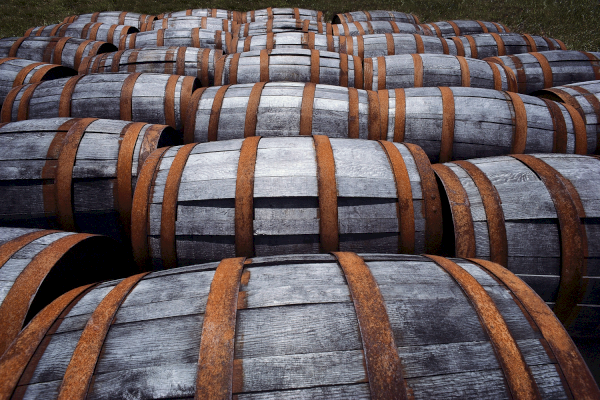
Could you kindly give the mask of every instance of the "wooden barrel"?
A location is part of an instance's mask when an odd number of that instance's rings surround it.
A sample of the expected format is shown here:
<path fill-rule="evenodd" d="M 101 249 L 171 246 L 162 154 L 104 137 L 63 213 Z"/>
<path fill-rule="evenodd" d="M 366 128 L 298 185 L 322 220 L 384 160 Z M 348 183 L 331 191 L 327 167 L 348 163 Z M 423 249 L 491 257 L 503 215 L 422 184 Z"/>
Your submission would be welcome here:
<path fill-rule="evenodd" d="M 222 9 L 206 8 L 199 9 L 189 9 L 180 11 L 164 13 L 157 16 L 157 19 L 176 17 L 188 16 L 207 17 L 227 19 L 238 22 L 241 18 L 240 13 L 241 12 Z"/>
<path fill-rule="evenodd" d="M 248 36 L 242 40 L 237 37 L 233 38 L 228 47 L 230 49 L 229 53 L 237 53 L 267 49 L 267 50 L 285 48 L 311 49 L 328 51 L 339 52 L 339 48 L 340 38 L 331 35 L 327 35 L 310 32 L 283 32 L 279 33 L 271 33 L 266 35 Z"/>
<path fill-rule="evenodd" d="M 519 93 L 529 94 L 535 91 L 557 86 L 600 79 L 600 52 L 554 50 L 528 53 L 498 57 L 491 57 L 486 60 L 503 65 L 512 70 L 516 78 Z"/>
<path fill-rule="evenodd" d="M 381 10 L 372 10 L 370 11 L 356 11 L 337 14 L 332 19 L 333 24 L 340 24 L 343 22 L 349 23 L 356 21 L 387 21 L 404 22 L 418 24 L 419 20 L 417 16 L 413 14 L 395 11 Z"/>
<path fill-rule="evenodd" d="M 0 227 L 0 318 L 2 322 L 0 333 L 0 354 L 1 356 L 25 325 L 44 307 L 63 294 L 74 288 L 102 280 L 122 278 L 135 273 L 134 265 L 130 257 L 119 243 L 105 236 L 49 230 Z"/>
<path fill-rule="evenodd" d="M 126 25 L 133 26 L 139 30 L 143 24 L 151 22 L 157 18 L 155 16 L 123 11 L 105 11 L 103 12 L 97 12 L 79 15 L 75 15 L 65 18 L 63 22 L 70 23 L 77 21 L 86 23 L 91 22 L 99 22 L 107 24 Z"/>
<path fill-rule="evenodd" d="M 132 392 L 144 399 L 173 398 L 233 398 L 271 398 L 403 399 L 408 398 L 514 399 L 599 398 L 600 391 L 572 340 L 544 302 L 514 274 L 496 264 L 481 260 L 455 260 L 432 256 L 357 255 L 344 251 L 331 255 L 225 259 L 218 263 L 197 265 L 182 270 L 157 272 L 72 290 L 39 313 L 0 360 L 3 397 L 78 398 L 128 398 Z"/>
<path fill-rule="evenodd" d="M 375 90 L 416 87 L 459 86 L 485 88 L 500 90 L 516 91 L 516 80 L 511 70 L 498 65 L 492 62 L 457 56 L 436 54 L 411 54 L 409 55 L 396 55 L 364 59 L 364 88 L 368 90 Z"/>
<path fill-rule="evenodd" d="M 249 136 L 278 136 L 323 135 L 340 138 L 380 139 L 379 103 L 375 92 L 351 88 L 311 83 L 283 82 L 241 84 L 201 89 L 192 97 L 189 108 L 190 118 L 185 122 L 184 143 L 202 142 L 220 140 L 237 139 Z"/>
<path fill-rule="evenodd" d="M 363 72 L 361 60 L 357 57 L 325 51 L 302 49 L 284 49 L 263 50 L 232 54 L 222 57 L 217 63 L 215 74 L 215 81 L 217 85 L 286 81 L 297 82 L 308 82 L 359 88 L 363 86 Z"/>
<path fill-rule="evenodd" d="M 434 54 L 446 54 L 457 55 L 458 53 L 456 45 L 452 40 L 430 36 L 424 36 L 416 34 L 401 34 L 388 33 L 384 34 L 378 34 L 358 36 L 345 36 L 339 37 L 339 52 L 357 56 L 363 59 L 373 57 L 404 54 L 417 54 L 421 53 Z"/>
<path fill-rule="evenodd" d="M 425 27 L 431 31 L 435 35 L 439 37 L 450 37 L 461 36 L 484 33 L 507 33 L 512 31 L 502 23 L 474 20 L 451 20 L 449 21 L 441 21 L 433 23 L 421 24 L 422 27 Z"/>
<path fill-rule="evenodd" d="M 73 23 L 62 23 L 31 28 L 23 36 L 61 37 L 71 37 L 85 39 L 104 41 L 118 46 L 122 37 L 139 31 L 137 28 L 125 25 L 113 25 L 96 22 L 81 23 L 77 22 Z"/>
<path fill-rule="evenodd" d="M 389 89 L 377 92 L 381 103 L 381 114 L 382 139 L 414 143 L 422 147 L 433 162 L 446 162 L 451 160 L 525 153 L 568 153 L 587 154 L 587 143 L 585 123 L 577 111 L 571 106 L 520 94 L 489 89 L 458 87 Z"/>
<path fill-rule="evenodd" d="M 534 95 L 565 103 L 571 105 L 581 114 L 585 121 L 588 141 L 588 153 L 600 154 L 600 81 L 590 81 L 581 83 L 566 85 L 543 90 L 539 92 L 533 93 Z"/>
<path fill-rule="evenodd" d="M 453 221 L 445 225 L 444 244 L 446 251 L 459 257 L 474 257 L 492 260 L 505 266 L 524 280 L 550 305 L 572 335 L 598 337 L 600 330 L 600 236 L 597 222 L 600 216 L 600 160 L 589 156 L 535 154 L 479 159 L 433 166 L 445 191 L 444 202 L 445 221 Z"/>
<path fill-rule="evenodd" d="M 0 58 L 9 57 L 16 57 L 29 60 L 63 65 L 77 70 L 81 61 L 84 57 L 109 52 L 116 51 L 117 47 L 107 42 L 87 40 L 67 37 L 13 37 L 9 38 L 0 39 Z"/>
<path fill-rule="evenodd" d="M 202 86 L 213 86 L 214 80 L 216 61 L 223 56 L 222 50 L 208 49 L 203 49 L 192 47 L 173 47 L 162 47 L 124 50 L 92 57 L 86 57 L 82 62 L 79 69 L 79 74 L 118 72 L 122 73 L 143 72 L 174 74 L 188 76 L 194 76 L 200 79 Z"/>
<path fill-rule="evenodd" d="M 31 83 L 35 83 L 47 80 L 51 80 L 76 75 L 76 71 L 70 68 L 54 64 L 33 61 L 11 57 L 6 58 L 0 58 L 0 105 L 13 87 Z"/>
<path fill-rule="evenodd" d="M 80 119 L 52 118 L 2 124 L 0 131 L 1 153 L 0 175 L 3 191 L 3 200 L 0 204 L 0 223 L 4 226 L 22 226 L 54 228 L 104 234 L 128 242 L 132 196 L 139 171 L 147 156 L 157 148 L 181 143 L 181 139 L 169 126 L 89 118 Z"/>
<path fill-rule="evenodd" d="M 550 50 L 566 50 L 564 43 L 557 39 L 525 34 L 511 33 L 488 33 L 486 34 L 476 34 L 450 38 L 456 45 L 457 51 L 457 55 L 474 58 L 484 59 L 490 57 Z"/>
<path fill-rule="evenodd" d="M 306 20 L 306 19 L 324 24 L 325 22 L 322 11 L 313 10 L 298 8 L 272 8 L 270 7 L 265 9 L 259 9 L 240 13 L 240 23 L 245 23 L 271 19 L 282 19 L 293 18 L 297 20 Z"/>
<path fill-rule="evenodd" d="M 120 119 L 126 121 L 144 122 L 170 125 L 178 130 L 182 129 L 186 118 L 187 105 L 194 90 L 201 85 L 196 77 L 138 72 L 131 74 L 102 74 L 82 75 L 21 86 L 12 89 L 5 99 L 0 116 L 0 122 L 8 122 L 29 119 L 60 117 Z"/>
<path fill-rule="evenodd" d="M 186 29 L 190 30 L 196 28 L 213 31 L 233 32 L 236 25 L 237 24 L 228 19 L 210 17 L 188 16 L 181 16 L 179 17 L 167 17 L 153 21 L 143 26 L 142 30 L 146 31 L 162 29 Z"/>
<path fill-rule="evenodd" d="M 132 244 L 136 261 L 140 266 L 151 265 L 155 268 L 167 268 L 217 260 L 225 256 L 253 256 L 324 252 L 337 250 L 376 253 L 435 253 L 438 249 L 442 228 L 438 189 L 427 157 L 418 146 L 362 140 L 332 139 L 319 135 L 311 137 L 262 138 L 258 137 L 161 149 L 150 155 L 143 167 L 135 190 L 132 219 Z"/>
<path fill-rule="evenodd" d="M 431 36 L 432 34 L 416 24 L 403 22 L 387 21 L 356 21 L 349 23 L 333 24 L 329 25 L 332 29 L 326 33 L 336 36 L 357 36 L 369 34 L 402 33 Z"/>
<path fill-rule="evenodd" d="M 313 32 L 321 34 L 324 34 L 330 31 L 329 26 L 331 24 L 323 24 L 319 22 L 308 20 L 298 20 L 291 18 L 286 19 L 272 19 L 246 23 L 241 24 L 236 26 L 236 30 L 233 34 L 234 37 L 244 38 L 249 36 L 264 35 L 270 33 L 291 32 L 295 31 L 306 32 Z"/>
<path fill-rule="evenodd" d="M 138 48 L 170 46 L 203 48 L 223 50 L 227 54 L 231 37 L 231 33 L 227 32 L 205 30 L 197 28 L 192 29 L 162 29 L 131 34 L 121 38 L 119 50 L 124 50 Z"/>

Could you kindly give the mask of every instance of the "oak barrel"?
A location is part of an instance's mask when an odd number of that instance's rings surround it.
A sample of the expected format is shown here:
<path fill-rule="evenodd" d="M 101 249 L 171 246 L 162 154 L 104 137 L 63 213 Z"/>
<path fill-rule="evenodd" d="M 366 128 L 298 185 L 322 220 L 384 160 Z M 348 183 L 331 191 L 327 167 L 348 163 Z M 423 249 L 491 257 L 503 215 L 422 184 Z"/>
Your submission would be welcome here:
<path fill-rule="evenodd" d="M 44 62 L 62 65 L 77 70 L 81 61 L 85 57 L 108 52 L 117 51 L 117 47 L 112 44 L 105 42 L 66 37 L 14 37 L 0 39 L 0 58 L 9 57 L 16 57 L 40 62 Z"/>
<path fill-rule="evenodd" d="M 91 22 L 99 22 L 107 24 L 126 25 L 133 26 L 139 30 L 143 24 L 151 22 L 157 18 L 155 16 L 123 11 L 106 11 L 102 12 L 97 12 L 66 17 L 63 22 L 70 23 L 77 21 L 86 23 Z"/>
<path fill-rule="evenodd" d="M 105 118 L 129 121 L 167 124 L 179 130 L 183 129 L 188 103 L 194 90 L 201 85 L 196 77 L 137 72 L 130 74 L 102 74 L 82 75 L 20 86 L 12 89 L 5 100 L 0 117 L 0 122 L 7 122 L 34 119 L 57 117 Z"/>
<path fill-rule="evenodd" d="M 554 50 L 487 58 L 487 60 L 503 65 L 512 70 L 516 78 L 519 93 L 529 94 L 535 91 L 551 87 L 600 79 L 600 52 Z"/>
<path fill-rule="evenodd" d="M 198 28 L 213 31 L 233 32 L 237 24 L 228 19 L 210 17 L 188 16 L 182 16 L 178 17 L 164 17 L 166 18 L 156 20 L 143 26 L 142 30 L 146 31 L 162 29 L 189 29 Z"/>
<path fill-rule="evenodd" d="M 387 142 L 335 139 L 317 135 L 312 137 L 263 138 L 255 137 L 159 149 L 149 157 L 143 167 L 135 190 L 132 220 L 132 244 L 137 265 L 164 268 L 218 260 L 223 257 L 327 252 L 331 250 L 396 253 L 433 253 L 437 251 L 442 230 L 438 189 L 427 157 L 418 146 Z"/>
<path fill-rule="evenodd" d="M 8 397 L 81 398 L 128 398 L 131 394 L 144 399 L 185 398 L 213 398 L 267 399 L 284 398 L 399 399 L 415 398 L 514 399 L 598 398 L 600 392 L 575 345 L 543 301 L 519 279 L 506 269 L 487 261 L 449 259 L 433 256 L 358 255 L 341 251 L 332 255 L 226 259 L 218 263 L 196 265 L 183 269 L 142 274 L 121 280 L 75 289 L 43 309 L 0 360 L 0 396 Z"/>
<path fill-rule="evenodd" d="M 455 43 L 450 39 L 414 34 L 403 34 L 387 33 L 385 34 L 379 34 L 356 36 L 343 36 L 339 38 L 339 52 L 357 56 L 361 58 L 367 58 L 391 55 L 424 53 L 431 54 L 446 54 L 457 55 L 458 53 Z"/>
<path fill-rule="evenodd" d="M 134 33 L 121 38 L 119 46 L 119 50 L 164 46 L 193 47 L 223 50 L 227 54 L 229 47 L 229 43 L 231 40 L 231 33 L 227 32 L 206 30 L 197 28 L 190 29 L 163 29 Z"/>
<path fill-rule="evenodd" d="M 172 74 L 197 77 L 203 86 L 210 86 L 214 84 L 214 80 L 216 61 L 223 56 L 222 50 L 208 49 L 202 49 L 194 47 L 176 46 L 169 47 L 146 47 L 142 49 L 133 49 L 104 54 L 92 57 L 86 57 L 82 62 L 79 69 L 80 74 L 117 72 L 121 73 L 146 72 Z"/>
<path fill-rule="evenodd" d="M 567 50 L 564 44 L 561 40 L 546 37 L 526 34 L 510 33 L 482 33 L 448 38 L 455 43 L 457 50 L 457 55 L 474 58 L 484 59 L 488 57 L 552 50 Z"/>
<path fill-rule="evenodd" d="M 249 22 L 262 21 L 269 19 L 282 19 L 293 18 L 297 20 L 309 20 L 317 22 L 325 23 L 322 11 L 298 8 L 274 8 L 270 7 L 265 9 L 258 9 L 240 13 L 240 23 L 245 23 Z"/>
<path fill-rule="evenodd" d="M 381 10 L 372 10 L 368 11 L 357 11 L 335 14 L 332 20 L 332 24 L 339 24 L 343 22 L 366 21 L 389 21 L 413 23 L 418 24 L 419 22 L 417 16 L 413 14 L 395 11 Z"/>
<path fill-rule="evenodd" d="M 417 34 L 428 36 L 432 36 L 431 32 L 424 30 L 421 26 L 412 23 L 389 21 L 354 21 L 356 22 L 349 23 L 333 24 L 329 25 L 332 29 L 326 33 L 336 36 L 359 36 L 369 34 L 402 33 Z"/>
<path fill-rule="evenodd" d="M 451 160 L 525 153 L 570 153 L 585 154 L 588 150 L 585 123 L 577 111 L 569 105 L 520 94 L 489 89 L 458 87 L 423 87 L 405 89 L 379 90 L 378 95 L 381 102 L 381 114 L 382 139 L 414 143 L 422 147 L 433 162 L 446 162 Z"/>
<path fill-rule="evenodd" d="M 61 23 L 52 25 L 30 28 L 24 36 L 60 37 L 71 37 L 85 39 L 96 40 L 108 42 L 118 46 L 120 42 L 121 37 L 139 31 L 137 28 L 125 25 L 113 25 L 96 22 L 82 23 L 77 22 L 73 23 Z"/>
<path fill-rule="evenodd" d="M 274 19 L 245 23 L 237 25 L 233 34 L 234 37 L 244 38 L 248 36 L 265 35 L 269 33 L 275 33 L 295 31 L 308 32 L 313 32 L 321 34 L 330 33 L 329 24 L 323 24 L 319 22 L 308 20 L 298 20 L 291 18 L 286 19 Z"/>
<path fill-rule="evenodd" d="M 289 48 L 312 49 L 339 52 L 339 48 L 340 38 L 330 35 L 320 34 L 312 32 L 283 32 L 279 33 L 272 33 L 264 35 L 250 36 L 240 39 L 235 36 L 228 47 L 230 53 L 238 53 L 251 51 L 255 50 Z"/>
<path fill-rule="evenodd" d="M 309 82 L 360 88 L 363 86 L 363 73 L 362 60 L 357 57 L 325 51 L 302 49 L 284 49 L 260 50 L 226 55 L 218 61 L 214 72 L 216 85 L 282 81 L 299 82 Z"/>
<path fill-rule="evenodd" d="M 449 21 L 442 21 L 431 23 L 421 24 L 421 26 L 430 30 L 435 35 L 439 37 L 448 37 L 461 36 L 484 33 L 507 33 L 511 30 L 503 24 L 495 22 L 472 20 L 451 20 Z"/>
<path fill-rule="evenodd" d="M 161 19 L 165 18 L 186 16 L 209 17 L 227 19 L 238 22 L 241 18 L 239 13 L 241 12 L 222 9 L 206 8 L 201 8 L 197 9 L 189 9 L 180 11 L 170 12 L 165 13 L 157 15 L 157 19 Z"/>
<path fill-rule="evenodd" d="M 524 280 L 550 305 L 572 335 L 600 337 L 600 210 L 600 160 L 589 156 L 536 154 L 477 159 L 434 166 L 443 191 L 445 224 L 444 241 L 445 252 L 460 257 L 474 257 L 492 260 L 505 266 Z"/>
<path fill-rule="evenodd" d="M 0 227 L 0 318 L 2 325 L 0 332 L 0 355 L 2 355 L 24 326 L 44 307 L 63 294 L 74 288 L 102 280 L 122 278 L 135 273 L 131 256 L 127 254 L 119 243 L 104 236 L 49 230 Z"/>
<path fill-rule="evenodd" d="M 546 89 L 533 93 L 534 95 L 569 104 L 573 107 L 581 114 L 585 121 L 588 140 L 588 153 L 600 154 L 600 81 L 589 81 L 580 83 L 573 84 Z"/>
<path fill-rule="evenodd" d="M 76 75 L 77 73 L 74 69 L 55 64 L 34 61 L 11 57 L 0 58 L 0 105 L 13 87 L 31 83 L 35 83 L 47 80 L 57 79 Z"/>
<path fill-rule="evenodd" d="M 457 56 L 437 54 L 412 54 L 408 55 L 397 55 L 368 58 L 364 58 L 364 89 L 373 90 L 418 87 L 445 86 L 458 86 L 487 88 L 491 89 L 517 91 L 516 81 L 511 69 L 503 67 L 492 62 Z"/>
<path fill-rule="evenodd" d="M 75 230 L 108 235 L 128 243 L 132 196 L 141 166 L 150 153 L 160 147 L 182 143 L 180 138 L 169 126 L 113 120 L 86 118 L 52 118 L 0 124 L 0 181 L 3 192 L 0 207 L 0 224 L 4 226 L 24 226 Z"/>

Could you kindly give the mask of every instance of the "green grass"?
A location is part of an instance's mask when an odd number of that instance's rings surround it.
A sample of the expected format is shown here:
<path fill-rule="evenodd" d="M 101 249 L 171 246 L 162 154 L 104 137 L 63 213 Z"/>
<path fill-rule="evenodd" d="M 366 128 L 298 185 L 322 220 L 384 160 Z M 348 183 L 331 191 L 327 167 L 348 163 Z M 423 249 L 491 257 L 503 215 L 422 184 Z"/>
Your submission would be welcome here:
<path fill-rule="evenodd" d="M 419 16 L 422 22 L 432 22 L 449 19 L 475 19 L 502 22 L 516 32 L 544 35 L 563 40 L 570 49 L 593 51 L 600 51 L 600 36 L 597 32 L 600 24 L 600 5 L 598 0 L 382 0 L 378 1 L 368 0 L 336 0 L 325 3 L 313 0 L 291 1 L 281 0 L 246 2 L 235 0 L 221 0 L 210 2 L 183 0 L 173 0 L 169 2 L 157 0 L 39 0 L 35 2 L 28 0 L 1 0 L 0 9 L 0 37 L 20 36 L 30 27 L 61 22 L 66 16 L 104 10 L 120 10 L 151 14 L 195 8 L 209 7 L 243 11 L 270 7 L 297 7 L 322 10 L 329 21 L 335 13 L 348 11 L 383 9 L 411 12 Z"/>

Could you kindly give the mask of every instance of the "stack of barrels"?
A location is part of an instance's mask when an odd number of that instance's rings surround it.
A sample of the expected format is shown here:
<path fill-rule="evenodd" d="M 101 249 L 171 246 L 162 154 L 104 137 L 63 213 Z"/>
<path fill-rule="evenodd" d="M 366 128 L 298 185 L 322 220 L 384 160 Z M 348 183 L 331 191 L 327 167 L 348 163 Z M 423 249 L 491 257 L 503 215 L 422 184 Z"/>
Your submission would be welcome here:
<path fill-rule="evenodd" d="M 293 8 L 271 8 L 242 12 L 218 9 L 192 9 L 153 16 L 115 10 L 68 17 L 60 24 L 30 28 L 23 37 L 0 39 L 0 213 L 0 398 L 281 398 L 545 398 L 599 398 L 597 356 L 600 326 L 600 53 L 568 50 L 559 39 L 515 33 L 499 22 L 455 20 L 423 23 L 413 14 L 381 10 L 338 13 L 329 24 L 321 11 Z"/>

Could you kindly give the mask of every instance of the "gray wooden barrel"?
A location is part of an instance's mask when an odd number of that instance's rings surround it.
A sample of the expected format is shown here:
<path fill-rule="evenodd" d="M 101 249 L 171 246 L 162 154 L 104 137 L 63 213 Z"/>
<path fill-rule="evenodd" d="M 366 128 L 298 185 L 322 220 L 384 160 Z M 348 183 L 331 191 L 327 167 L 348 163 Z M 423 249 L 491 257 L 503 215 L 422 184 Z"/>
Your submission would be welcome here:
<path fill-rule="evenodd" d="M 0 318 L 2 325 L 0 332 L 0 356 L 7 349 L 25 325 L 41 310 L 55 299 L 74 288 L 102 280 L 123 278 L 136 272 L 130 256 L 118 242 L 105 236 L 49 230 L 0 227 Z"/>
<path fill-rule="evenodd" d="M 363 67 L 360 58 L 332 52 L 306 49 L 284 49 L 262 50 L 232 54 L 227 55 L 219 60 L 215 72 L 215 81 L 217 85 L 283 81 L 323 83 L 323 84 L 362 88 L 363 84 Z"/>
<path fill-rule="evenodd" d="M 245 23 L 271 19 L 282 19 L 293 18 L 297 20 L 306 20 L 306 19 L 324 24 L 325 22 L 322 11 L 313 10 L 298 8 L 274 8 L 270 7 L 265 9 L 258 9 L 240 13 L 240 23 Z"/>
<path fill-rule="evenodd" d="M 128 242 L 132 195 L 141 165 L 150 153 L 160 147 L 181 143 L 181 139 L 169 126 L 89 118 L 80 119 L 60 118 L 52 118 L 0 124 L 0 180 L 3 192 L 0 207 L 0 224 L 4 226 L 22 226 L 56 228 L 104 234 Z"/>
<path fill-rule="evenodd" d="M 380 111 L 377 93 L 359 89 L 311 83 L 290 82 L 252 83 L 199 89 L 190 100 L 189 117 L 185 124 L 184 143 L 201 142 L 242 138 L 249 136 L 278 136 L 323 135 L 340 138 L 372 139 L 376 140 L 380 138 Z"/>
<path fill-rule="evenodd" d="M 341 251 L 332 255 L 226 259 L 218 263 L 196 265 L 183 269 L 136 275 L 126 279 L 75 289 L 49 305 L 28 326 L 0 360 L 4 398 L 14 395 L 29 398 L 128 398 L 131 394 L 144 399 L 185 398 L 316 398 L 361 399 L 449 398 L 474 399 L 530 399 L 599 398 L 600 392 L 575 345 L 544 302 L 516 276 L 496 264 L 478 260 L 461 260 L 430 256 L 358 255 Z"/>
<path fill-rule="evenodd" d="M 564 43 L 557 39 L 525 34 L 511 33 L 485 33 L 448 38 L 455 43 L 457 50 L 457 55 L 462 56 L 482 59 L 490 57 L 550 50 L 566 50 Z"/>
<path fill-rule="evenodd" d="M 244 23 L 236 26 L 236 29 L 233 34 L 234 37 L 244 38 L 249 36 L 264 35 L 270 33 L 291 32 L 289 31 L 312 32 L 323 34 L 327 33 L 331 30 L 328 28 L 330 24 L 324 24 L 320 22 L 308 20 L 298 20 L 291 18 L 285 19 L 273 19 Z"/>
<path fill-rule="evenodd" d="M 341 39 L 335 36 L 320 34 L 312 32 L 282 32 L 280 33 L 272 33 L 264 35 L 249 36 L 241 40 L 235 36 L 228 47 L 230 53 L 238 53 L 265 49 L 269 50 L 273 49 L 288 48 L 310 49 L 339 52 L 339 44 Z"/>
<path fill-rule="evenodd" d="M 167 18 L 174 17 L 191 16 L 204 17 L 209 17 L 227 19 L 238 22 L 241 18 L 240 13 L 241 12 L 222 9 L 206 8 L 201 8 L 197 9 L 190 9 L 179 11 L 173 12 L 169 12 L 157 15 L 157 19 Z"/>
<path fill-rule="evenodd" d="M 61 37 L 71 37 L 85 39 L 104 41 L 118 46 L 122 37 L 132 33 L 138 32 L 137 28 L 125 25 L 113 25 L 96 22 L 97 23 L 90 22 L 86 23 L 82 22 L 68 23 L 62 23 L 31 28 L 23 36 Z"/>
<path fill-rule="evenodd" d="M 138 48 L 170 46 L 203 48 L 223 50 L 225 53 L 229 52 L 229 44 L 231 40 L 231 33 L 227 32 L 205 30 L 197 28 L 190 29 L 164 29 L 135 33 L 122 37 L 119 46 L 119 50 L 124 50 Z"/>
<path fill-rule="evenodd" d="M 396 55 L 364 59 L 364 89 L 373 90 L 418 87 L 445 86 L 458 86 L 487 88 L 491 89 L 517 91 L 516 80 L 511 70 L 493 62 L 457 56 L 436 54 L 412 54 L 408 55 Z"/>
<path fill-rule="evenodd" d="M 414 34 L 403 34 L 387 33 L 385 34 L 379 34 L 356 36 L 345 36 L 339 37 L 339 52 L 354 55 L 364 59 L 365 58 L 403 54 L 417 54 L 421 53 L 434 54 L 447 54 L 458 55 L 456 44 L 450 39 Z"/>
<path fill-rule="evenodd" d="M 588 140 L 588 153 L 600 154 L 600 81 L 589 81 L 546 89 L 533 93 L 534 95 L 569 104 L 573 107 L 581 114 L 585 121 Z"/>
<path fill-rule="evenodd" d="M 587 154 L 586 128 L 583 119 L 573 107 L 531 96 L 488 89 L 460 87 L 430 87 L 387 90 L 380 90 L 378 94 L 381 104 L 381 114 L 382 139 L 414 143 L 422 147 L 433 162 L 445 162 L 450 160 L 524 153 L 568 153 Z"/>
<path fill-rule="evenodd" d="M 116 51 L 117 47 L 112 44 L 105 42 L 66 37 L 25 37 L 13 37 L 0 39 L 0 58 L 9 57 L 16 57 L 35 61 L 44 62 L 62 65 L 77 70 L 81 61 L 84 57 L 109 52 Z"/>
<path fill-rule="evenodd" d="M 78 73 L 73 69 L 55 64 L 39 62 L 12 57 L 0 58 L 0 105 L 13 87 L 31 83 L 35 83 L 47 80 L 57 79 L 75 75 Z"/>
<path fill-rule="evenodd" d="M 487 58 L 487 60 L 503 65 L 512 70 L 516 78 L 519 93 L 529 94 L 535 91 L 551 87 L 600 79 L 600 52 L 553 50 Z"/>
<path fill-rule="evenodd" d="M 156 151 L 146 161 L 139 176 L 134 197 L 132 220 L 132 246 L 137 265 L 164 268 L 218 260 L 223 257 L 327 252 L 332 250 L 392 253 L 436 253 L 442 233 L 441 213 L 438 189 L 427 157 L 418 146 L 363 140 L 332 139 L 318 135 L 309 137 L 262 138 L 258 137 L 173 147 Z"/>
<path fill-rule="evenodd" d="M 598 222 L 600 215 L 600 160 L 590 156 L 534 154 L 470 160 L 433 166 L 442 184 L 445 220 L 444 243 L 446 252 L 461 257 L 474 257 L 492 260 L 505 266 L 524 280 L 550 305 L 572 335 L 598 337 L 600 330 L 600 235 Z"/>
<path fill-rule="evenodd" d="M 222 50 L 172 46 L 170 47 L 161 47 L 124 50 L 92 57 L 86 57 L 82 62 L 79 69 L 80 74 L 117 72 L 121 73 L 142 72 L 148 72 L 194 76 L 200 79 L 202 86 L 210 86 L 214 84 L 215 66 L 218 59 L 223 56 Z"/>
<path fill-rule="evenodd" d="M 335 14 L 332 20 L 333 24 L 339 24 L 343 22 L 366 21 L 387 21 L 404 22 L 418 24 L 419 20 L 417 16 L 413 14 L 395 11 L 381 10 L 372 10 L 368 11 L 357 11 Z"/>
<path fill-rule="evenodd" d="M 193 92 L 200 84 L 197 77 L 137 72 L 132 74 L 104 74 L 78 75 L 71 78 L 64 78 L 16 87 L 7 95 L 0 114 L 0 122 L 4 122 L 55 117 L 96 118 L 118 119 L 128 121 L 166 124 L 178 129 L 182 129 L 186 118 L 187 106 Z"/>
<path fill-rule="evenodd" d="M 439 37 L 449 37 L 460 36 L 484 33 L 507 33 L 512 31 L 502 23 L 474 20 L 450 20 L 448 21 L 441 21 L 433 23 L 421 24 L 421 26 L 430 30 L 435 35 Z"/>
<path fill-rule="evenodd" d="M 99 22 L 107 24 L 126 25 L 133 26 L 139 30 L 143 24 L 151 22 L 157 18 L 155 16 L 123 11 L 106 11 L 102 12 L 97 12 L 66 17 L 63 22 L 67 23 L 78 22 Z"/>
<path fill-rule="evenodd" d="M 156 20 L 144 26 L 143 29 L 147 31 L 162 29 L 190 29 L 197 28 L 214 31 L 233 32 L 235 27 L 237 24 L 228 19 L 210 17 L 188 16 L 181 16 L 179 17 L 164 17 L 166 18 Z"/>
<path fill-rule="evenodd" d="M 416 24 L 404 22 L 386 21 L 356 21 L 349 23 L 343 22 L 340 24 L 330 24 L 331 30 L 326 33 L 336 36 L 356 36 L 370 34 L 401 33 L 416 34 L 431 36 L 432 34 Z"/>

